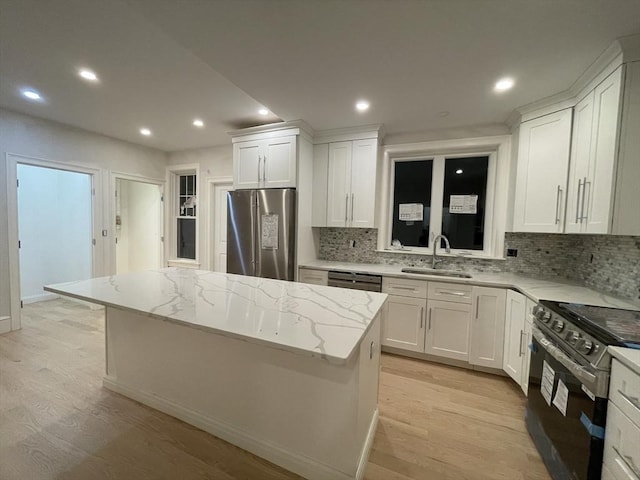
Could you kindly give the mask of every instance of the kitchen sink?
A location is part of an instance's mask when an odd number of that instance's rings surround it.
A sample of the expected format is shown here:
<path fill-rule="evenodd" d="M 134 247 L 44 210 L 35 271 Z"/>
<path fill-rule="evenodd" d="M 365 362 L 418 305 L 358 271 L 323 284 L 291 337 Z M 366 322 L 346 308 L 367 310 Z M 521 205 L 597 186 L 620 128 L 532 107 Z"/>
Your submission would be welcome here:
<path fill-rule="evenodd" d="M 401 271 L 404 273 L 428 275 L 448 277 L 463 278 L 471 278 L 473 277 L 469 274 L 462 272 L 432 269 L 428 268 L 403 268 Z"/>

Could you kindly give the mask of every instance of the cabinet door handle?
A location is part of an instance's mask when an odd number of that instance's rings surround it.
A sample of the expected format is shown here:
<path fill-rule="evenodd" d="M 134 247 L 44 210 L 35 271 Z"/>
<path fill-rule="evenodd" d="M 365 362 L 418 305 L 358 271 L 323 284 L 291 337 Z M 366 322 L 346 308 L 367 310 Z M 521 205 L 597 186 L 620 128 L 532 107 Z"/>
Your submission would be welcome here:
<path fill-rule="evenodd" d="M 353 192 L 351 195 L 351 222 L 353 222 L 354 218 L 354 201 L 355 195 Z"/>
<path fill-rule="evenodd" d="M 581 223 L 583 219 L 584 220 L 586 221 L 588 216 L 588 212 L 585 212 L 585 201 L 587 189 L 587 183 L 589 186 L 589 191 L 591 188 L 591 182 L 587 181 L 587 177 L 585 177 L 583 183 L 582 201 L 581 206 Z M 588 202 L 586 205 L 586 209 L 588 210 Z"/>
<path fill-rule="evenodd" d="M 562 189 L 560 185 L 557 186 L 556 208 L 556 213 L 555 224 L 558 224 L 560 221 L 560 201 L 562 193 Z"/>
<path fill-rule="evenodd" d="M 582 185 L 582 181 L 583 180 L 579 179 L 577 192 L 576 207 L 576 212 L 575 223 L 581 222 L 580 213 L 580 207 L 579 209 L 580 203 L 580 196 Z"/>
<path fill-rule="evenodd" d="M 266 182 L 266 160 L 267 160 L 266 156 L 263 156 L 263 179 L 262 177 L 263 182 Z"/>
<path fill-rule="evenodd" d="M 373 341 L 371 341 L 370 346 L 370 359 L 374 358 L 373 357 L 373 352 L 375 344 L 375 342 Z"/>
<path fill-rule="evenodd" d="M 523 337 L 524 331 L 521 330 L 520 334 L 519 351 L 519 356 L 520 358 L 523 354 Z"/>
<path fill-rule="evenodd" d="M 424 326 L 424 307 L 421 307 L 420 320 L 420 328 L 421 330 Z"/>
<path fill-rule="evenodd" d="M 259 154 L 258 159 L 258 182 L 260 182 L 262 177 L 261 176 L 261 164 L 262 158 Z"/>
<path fill-rule="evenodd" d="M 349 195 L 347 194 L 345 194 L 345 225 L 348 221 L 348 205 Z"/>
<path fill-rule="evenodd" d="M 428 311 L 428 330 L 431 330 L 431 316 L 432 308 L 429 308 Z"/>
<path fill-rule="evenodd" d="M 479 298 L 477 298 L 476 301 L 475 315 L 475 319 L 478 319 L 479 315 Z"/>

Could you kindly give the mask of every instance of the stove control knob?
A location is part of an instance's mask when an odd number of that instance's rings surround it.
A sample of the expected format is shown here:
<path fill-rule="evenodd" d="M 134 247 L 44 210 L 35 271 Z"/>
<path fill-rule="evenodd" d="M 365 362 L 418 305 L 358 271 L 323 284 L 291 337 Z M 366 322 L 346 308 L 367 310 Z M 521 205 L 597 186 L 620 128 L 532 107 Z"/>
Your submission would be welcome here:
<path fill-rule="evenodd" d="M 541 314 L 539 317 L 544 323 L 548 323 L 551 319 L 551 314 L 549 311 L 543 310 L 542 310 Z"/>
<path fill-rule="evenodd" d="M 558 332 L 562 332 L 564 330 L 565 326 L 565 324 L 563 320 L 557 320 L 556 322 L 555 320 L 552 326 L 553 329 Z"/>
<path fill-rule="evenodd" d="M 588 355 L 592 353 L 594 348 L 593 342 L 589 340 L 585 340 L 579 348 L 579 349 L 583 354 Z"/>
<path fill-rule="evenodd" d="M 568 331 L 566 335 L 566 340 L 571 344 L 576 344 L 580 338 L 581 337 L 579 333 L 575 331 Z"/>
<path fill-rule="evenodd" d="M 532 309 L 532 314 L 537 317 L 538 316 L 538 312 L 543 309 L 538 305 L 535 305 Z"/>

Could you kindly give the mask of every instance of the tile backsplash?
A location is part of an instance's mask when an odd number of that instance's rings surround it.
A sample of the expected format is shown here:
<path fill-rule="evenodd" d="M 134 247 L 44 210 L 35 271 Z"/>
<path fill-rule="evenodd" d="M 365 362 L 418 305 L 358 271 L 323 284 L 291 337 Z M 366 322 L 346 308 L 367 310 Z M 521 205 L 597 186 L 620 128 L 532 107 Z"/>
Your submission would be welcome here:
<path fill-rule="evenodd" d="M 530 233 L 506 233 L 505 238 L 506 248 L 518 249 L 517 256 L 499 260 L 445 257 L 439 268 L 473 271 L 500 271 L 547 277 L 563 277 L 581 282 L 595 289 L 630 299 L 640 300 L 640 237 L 628 236 L 546 234 Z M 376 252 L 377 242 L 377 229 L 320 228 L 320 241 L 319 258 L 325 260 L 367 263 L 396 264 L 411 266 L 430 266 L 430 257 L 406 254 Z M 349 247 L 351 240 L 355 242 L 354 248 Z"/>

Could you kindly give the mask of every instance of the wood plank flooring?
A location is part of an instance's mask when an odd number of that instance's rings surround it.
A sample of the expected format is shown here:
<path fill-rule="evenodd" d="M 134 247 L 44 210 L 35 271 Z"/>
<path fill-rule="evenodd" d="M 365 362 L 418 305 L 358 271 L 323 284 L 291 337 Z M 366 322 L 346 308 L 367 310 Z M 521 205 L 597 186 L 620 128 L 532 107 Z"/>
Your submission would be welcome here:
<path fill-rule="evenodd" d="M 294 479 L 299 477 L 193 427 L 100 387 L 104 370 L 104 322 L 102 310 L 91 310 L 81 304 L 61 299 L 24 306 L 22 330 L 0 336 L 0 480 L 205 479 Z M 380 419 L 365 478 L 369 480 L 406 480 L 410 479 L 447 480 L 548 480 L 548 474 L 525 429 L 523 418 L 524 398 L 515 384 L 505 378 L 383 354 L 379 401 Z"/>

